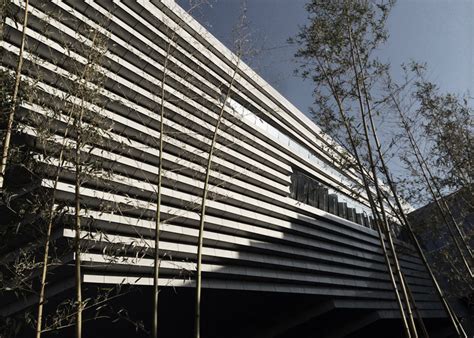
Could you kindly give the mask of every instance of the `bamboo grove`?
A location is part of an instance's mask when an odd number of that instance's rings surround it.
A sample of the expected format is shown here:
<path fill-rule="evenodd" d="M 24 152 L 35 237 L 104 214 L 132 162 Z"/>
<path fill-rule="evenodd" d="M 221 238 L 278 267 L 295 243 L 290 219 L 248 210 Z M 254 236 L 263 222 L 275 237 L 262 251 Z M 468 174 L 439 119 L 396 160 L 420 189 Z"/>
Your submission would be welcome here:
<path fill-rule="evenodd" d="M 40 338 L 45 333 L 75 326 L 75 337 L 83 336 L 83 322 L 99 317 L 108 303 L 134 290 L 122 291 L 120 285 L 112 291 L 101 294 L 95 299 L 84 299 L 81 272 L 81 254 L 92 248 L 82 245 L 93 225 L 89 222 L 84 223 L 85 206 L 81 200 L 84 187 L 104 184 L 118 174 L 113 169 L 100 167 L 93 149 L 104 147 L 114 150 L 126 146 L 127 140 L 110 132 L 113 128 L 104 113 L 107 108 L 121 102 L 113 98 L 104 97 L 105 69 L 111 66 L 106 59 L 108 55 L 109 35 L 106 21 L 91 27 L 82 26 L 79 22 L 73 22 L 77 41 L 63 34 L 57 46 L 64 54 L 59 57 L 55 50 L 46 51 L 46 57 L 42 59 L 34 55 L 36 46 L 28 43 L 28 26 L 29 2 L 6 2 L 2 4 L 2 22 L 10 20 L 23 26 L 17 60 L 8 60 L 12 67 L 2 69 L 2 113 L 7 117 L 2 119 L 2 141 L 1 182 L 3 203 L 11 212 L 6 221 L 17 230 L 6 229 L 5 235 L 19 237 L 25 225 L 22 218 L 44 205 L 48 206 L 39 218 L 39 240 L 30 252 L 14 253 L 4 260 L 5 267 L 11 269 L 21 265 L 26 270 L 24 280 L 19 281 L 13 276 L 3 275 L 11 280 L 2 287 L 8 292 L 17 288 L 19 293 L 34 294 L 36 286 L 31 281 L 31 274 L 40 269 L 39 289 L 36 312 L 32 307 L 27 322 L 35 327 L 36 337 Z M 157 177 L 149 180 L 150 184 L 156 186 L 154 194 L 150 196 L 156 203 L 154 236 L 154 301 L 149 313 L 153 313 L 152 327 L 149 331 L 151 336 L 158 337 L 158 290 L 160 263 L 160 225 L 165 222 L 160 212 L 162 181 L 180 173 L 178 169 L 165 170 L 163 153 L 166 140 L 166 103 L 181 100 L 168 94 L 166 88 L 168 70 L 168 60 L 173 56 L 177 43 L 176 31 L 178 27 L 168 29 L 169 38 L 165 50 L 162 75 L 155 80 L 157 90 L 154 94 L 157 104 L 153 108 L 159 120 L 159 131 L 152 141 L 158 155 Z M 197 268 L 196 328 L 195 335 L 199 337 L 199 321 L 201 262 L 206 202 L 212 161 L 212 154 L 215 149 L 220 123 L 228 98 L 234 89 L 233 83 L 239 64 L 238 59 L 229 84 L 221 90 L 225 94 L 212 136 L 206 167 L 205 182 L 202 192 L 201 202 L 191 201 L 184 209 L 201 211 Z M 75 284 L 75 297 L 58 303 L 56 313 L 44 315 L 44 306 L 48 301 L 46 290 L 50 270 L 72 254 L 74 256 Z M 48 176 L 50 186 L 46 194 L 39 192 L 28 206 L 33 210 L 27 210 L 17 195 L 18 188 Z M 53 5 L 34 2 L 34 11 L 41 13 L 47 22 L 46 32 L 64 19 Z M 60 89 L 53 93 L 61 98 L 61 104 L 57 103 L 35 89 L 36 85 L 52 74 L 44 71 L 49 66 L 50 71 L 55 72 L 53 81 Z M 66 203 L 59 204 L 56 198 L 59 180 L 68 176 L 74 186 L 74 197 Z M 54 239 L 55 228 L 65 221 L 69 223 L 75 234 L 70 244 L 65 245 Z M 41 116 L 24 115 L 20 105 L 34 105 L 42 108 Z M 13 182 L 12 175 L 17 176 L 18 166 L 28 171 L 28 182 Z M 35 143 L 24 145 L 24 141 L 16 135 L 22 135 L 26 127 L 36 139 Z M 104 211 L 114 210 L 120 214 L 123 206 L 104 203 L 98 207 Z M 104 252 L 111 261 L 124 249 L 118 246 Z M 4 328 L 15 331 L 23 325 L 8 320 Z M 138 254 L 143 257 L 152 254 L 146 250 Z M 202 4 L 196 3 L 190 8 L 189 13 Z M 108 309 L 119 314 L 124 309 Z M 24 160 L 25 152 L 30 158 L 31 163 Z M 136 327 L 145 330 L 138 319 Z M 84 310 L 89 313 L 88 318 L 83 317 Z M 112 185 L 105 191 L 113 193 Z M 101 231 L 100 236 L 107 236 L 106 232 Z M 181 216 L 177 214 L 165 221 Z M 42 258 L 37 263 L 35 257 Z"/>
<path fill-rule="evenodd" d="M 377 59 L 374 55 L 376 50 L 387 40 L 386 21 L 394 1 L 389 1 L 372 3 L 368 1 L 343 1 L 330 3 L 316 0 L 307 4 L 307 9 L 310 14 L 310 24 L 302 29 L 299 35 L 292 41 L 300 46 L 297 56 L 302 60 L 301 72 L 303 77 L 311 78 L 316 86 L 315 95 L 315 106 L 324 103 L 321 116 L 320 109 L 315 108 L 315 115 L 327 132 L 343 142 L 356 161 L 352 164 L 362 175 L 364 189 L 369 197 L 372 210 L 386 260 L 404 327 L 405 337 L 415 337 L 428 335 L 422 319 L 417 314 L 418 326 L 415 322 L 416 305 L 409 296 L 410 291 L 399 268 L 396 251 L 392 238 L 395 225 L 390 218 L 394 217 L 409 235 L 430 274 L 439 296 L 458 336 L 466 336 L 463 327 L 454 313 L 430 266 L 404 208 L 388 165 L 386 161 L 387 154 L 382 147 L 375 122 L 374 113 L 380 116 L 380 106 L 390 101 L 384 108 L 388 111 L 394 107 L 400 116 L 401 122 L 427 186 L 454 240 L 457 250 L 468 273 L 468 279 L 472 279 L 471 265 L 472 256 L 468 241 L 453 216 L 447 204 L 443 202 L 442 194 L 421 154 L 410 130 L 410 126 L 397 99 L 399 90 L 390 79 L 390 67 Z M 393 198 L 385 198 L 380 184 L 387 184 Z M 385 76 L 389 80 L 384 83 L 386 89 L 379 100 L 380 91 L 377 87 Z M 387 250 L 384 240 L 389 242 L 389 250 Z M 385 208 L 391 208 L 389 217 Z"/>

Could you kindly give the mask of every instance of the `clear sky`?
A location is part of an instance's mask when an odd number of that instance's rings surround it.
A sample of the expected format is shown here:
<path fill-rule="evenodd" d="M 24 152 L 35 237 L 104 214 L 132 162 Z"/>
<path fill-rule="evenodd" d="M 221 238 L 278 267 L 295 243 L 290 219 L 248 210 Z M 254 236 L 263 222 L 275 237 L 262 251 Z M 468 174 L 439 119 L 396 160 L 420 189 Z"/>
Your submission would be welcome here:
<path fill-rule="evenodd" d="M 392 72 L 395 78 L 400 74 L 399 65 L 412 59 L 427 62 L 430 70 L 429 75 L 431 80 L 439 84 L 442 90 L 464 94 L 467 90 L 474 96 L 474 0 L 399 0 L 391 14 L 388 24 L 390 36 L 388 43 L 380 49 L 380 57 L 392 63 Z M 258 53 L 249 63 L 259 74 L 303 112 L 307 112 L 311 103 L 312 84 L 295 76 L 293 72 L 297 65 L 294 57 L 295 47 L 287 44 L 287 39 L 298 32 L 298 27 L 305 24 L 307 17 L 304 7 L 307 0 L 247 0 L 247 13 L 251 34 L 252 43 Z M 210 0 L 211 6 L 206 5 L 192 15 L 222 42 L 230 47 L 232 39 L 232 30 L 239 17 L 241 0 Z M 187 0 L 176 1 L 186 8 Z"/>

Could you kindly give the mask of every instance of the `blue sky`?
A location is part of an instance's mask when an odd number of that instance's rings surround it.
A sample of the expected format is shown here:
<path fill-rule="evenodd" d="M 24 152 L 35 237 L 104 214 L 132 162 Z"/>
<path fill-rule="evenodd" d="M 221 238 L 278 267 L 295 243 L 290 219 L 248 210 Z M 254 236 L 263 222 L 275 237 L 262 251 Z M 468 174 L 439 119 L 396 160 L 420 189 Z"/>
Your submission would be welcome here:
<path fill-rule="evenodd" d="M 474 96 L 474 0 L 398 0 L 388 22 L 390 37 L 387 43 L 380 51 L 380 57 L 392 63 L 392 73 L 396 79 L 400 74 L 399 65 L 411 59 L 428 62 L 430 80 L 438 83 L 442 90 L 464 94 L 467 90 Z M 308 81 L 304 81 L 292 73 L 297 66 L 294 57 L 295 47 L 287 44 L 287 39 L 298 32 L 298 27 L 305 24 L 307 16 L 304 7 L 306 0 L 247 0 L 247 11 L 252 43 L 258 53 L 249 63 L 259 74 L 303 112 L 307 112 L 312 102 L 312 84 Z M 194 14 L 195 18 L 205 25 L 207 29 L 221 41 L 230 47 L 232 39 L 232 29 L 239 17 L 241 0 L 210 0 L 212 7 L 207 5 Z M 177 2 L 185 7 L 187 0 L 180 0 Z"/>

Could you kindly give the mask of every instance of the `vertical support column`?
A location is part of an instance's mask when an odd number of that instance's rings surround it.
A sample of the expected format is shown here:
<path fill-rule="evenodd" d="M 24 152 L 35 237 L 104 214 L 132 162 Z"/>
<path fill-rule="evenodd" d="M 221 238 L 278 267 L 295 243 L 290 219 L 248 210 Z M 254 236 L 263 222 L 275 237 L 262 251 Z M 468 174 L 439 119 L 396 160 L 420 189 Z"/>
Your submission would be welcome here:
<path fill-rule="evenodd" d="M 335 194 L 329 194 L 328 197 L 328 212 L 332 214 L 337 214 L 337 202 L 338 204 L 337 195 Z"/>
<path fill-rule="evenodd" d="M 297 200 L 297 196 L 298 178 L 297 174 L 293 173 L 291 176 L 290 194 L 290 198 Z"/>
<path fill-rule="evenodd" d="M 369 218 L 366 214 L 363 214 L 363 225 L 366 227 L 371 228 L 371 226 Z"/>
<path fill-rule="evenodd" d="M 297 187 L 296 199 L 301 202 L 304 202 L 305 194 L 304 188 L 304 183 L 302 178 L 299 174 L 296 181 Z"/>
<path fill-rule="evenodd" d="M 347 219 L 350 221 L 355 222 L 356 218 L 355 220 L 355 209 L 353 208 L 347 208 Z"/>
<path fill-rule="evenodd" d="M 347 203 L 343 202 L 339 202 L 338 205 L 338 216 L 343 217 L 341 218 L 346 218 L 347 214 Z"/>
<path fill-rule="evenodd" d="M 312 206 L 317 206 L 317 194 L 316 190 L 318 186 L 315 182 L 311 182 L 309 187 L 308 196 L 308 204 Z"/>
<path fill-rule="evenodd" d="M 323 187 L 319 187 L 318 190 L 318 208 L 325 211 L 328 211 L 328 189 Z"/>

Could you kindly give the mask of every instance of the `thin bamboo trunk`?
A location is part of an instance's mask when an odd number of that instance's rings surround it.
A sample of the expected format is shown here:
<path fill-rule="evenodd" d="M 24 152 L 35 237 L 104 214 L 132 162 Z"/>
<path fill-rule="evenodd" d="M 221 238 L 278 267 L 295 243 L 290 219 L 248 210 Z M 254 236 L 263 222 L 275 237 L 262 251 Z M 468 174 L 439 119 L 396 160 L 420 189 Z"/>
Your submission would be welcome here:
<path fill-rule="evenodd" d="M 467 336 L 461 324 L 455 315 L 450 306 L 442 290 L 439 285 L 433 272 L 428 262 L 419 242 L 407 217 L 396 192 L 395 186 L 390 176 L 391 175 L 387 175 L 388 172 L 386 164 L 382 156 L 381 161 L 384 171 L 386 175 L 387 182 L 392 193 L 394 197 L 397 207 L 399 210 L 399 214 L 402 218 L 411 237 L 415 245 L 415 247 L 424 264 L 427 269 L 432 280 L 436 290 L 442 302 L 443 306 L 451 321 L 459 337 L 467 337 Z M 400 112 L 398 104 L 392 95 L 392 99 L 397 106 Z"/>
<path fill-rule="evenodd" d="M 41 277 L 39 298 L 38 303 L 37 325 L 36 328 L 36 338 L 40 338 L 42 333 L 43 310 L 45 299 L 45 290 L 46 282 L 47 270 L 49 251 L 49 243 L 51 239 L 52 223 L 52 216 L 50 216 L 50 220 L 48 222 L 47 232 L 45 242 L 45 248 L 44 252 L 43 265 Z M 53 195 L 57 188 L 58 179 L 56 178 L 54 183 L 53 190 Z M 53 208 L 50 209 L 50 215 L 54 212 Z M 53 196 L 53 198 L 51 202 L 53 206 L 55 201 Z"/>
<path fill-rule="evenodd" d="M 418 164 L 421 170 L 422 175 L 436 205 L 450 234 L 454 241 L 456 248 L 460 255 L 464 265 L 471 278 L 473 278 L 473 273 L 469 263 L 458 241 L 449 221 L 445 210 L 439 201 L 439 199 L 435 192 L 435 188 L 444 203 L 447 211 L 448 211 L 452 222 L 463 242 L 472 259 L 472 254 L 469 246 L 462 234 L 457 223 L 454 218 L 446 202 L 442 198 L 441 193 L 428 166 L 427 165 L 418 146 L 415 141 L 407 120 L 403 112 L 393 96 L 391 101 L 394 101 L 396 107 L 402 120 L 402 123 L 406 132 L 411 146 Z"/>
<path fill-rule="evenodd" d="M 154 269 L 154 283 L 153 312 L 152 335 L 153 338 L 158 338 L 158 311 L 159 289 L 159 269 L 160 265 L 159 250 L 160 222 L 161 214 L 161 198 L 162 176 L 163 167 L 162 162 L 163 162 L 164 134 L 164 113 L 165 91 L 166 71 L 171 49 L 171 41 L 167 48 L 165 60 L 163 68 L 161 95 L 160 118 L 159 156 L 157 192 L 157 204 L 155 218 L 155 246 Z"/>
<path fill-rule="evenodd" d="M 447 210 L 451 216 L 451 221 L 458 230 L 458 233 L 465 245 L 468 252 L 471 253 L 470 249 L 468 245 L 464 240 L 464 238 L 459 230 L 457 223 L 454 218 L 447 205 L 444 201 L 446 209 L 442 206 L 435 192 L 434 193 L 432 182 L 434 185 L 434 181 L 430 181 L 425 172 L 421 164 L 422 175 L 424 176 L 426 183 L 436 205 L 446 225 L 455 244 L 457 250 L 462 260 L 465 267 L 471 278 L 473 278 L 474 276 L 467 258 L 459 243 L 455 233 L 452 228 L 447 216 L 446 214 Z M 420 160 L 417 154 L 416 156 L 417 160 L 420 165 Z M 415 143 L 411 147 L 417 147 Z"/>
<path fill-rule="evenodd" d="M 197 262 L 196 285 L 195 312 L 195 317 L 194 338 L 200 338 L 200 322 L 201 290 L 202 258 L 203 239 L 205 219 L 206 205 L 210 173 L 212 162 L 212 158 L 220 125 L 225 109 L 225 105 L 230 95 L 233 84 L 238 71 L 238 66 L 240 62 L 240 56 L 235 66 L 234 71 L 219 114 L 217 119 L 209 152 L 208 158 L 201 202 L 199 233 L 197 249 Z"/>
<path fill-rule="evenodd" d="M 424 338 L 429 338 L 429 334 L 425 325 L 424 321 L 418 308 L 414 297 L 412 293 L 410 288 L 407 289 L 410 302 L 414 305 L 413 306 L 414 310 L 417 317 L 417 320 L 422 333 Z M 402 271 L 402 277 L 405 283 L 406 285 L 407 283 L 406 278 Z"/>
<path fill-rule="evenodd" d="M 396 251 L 391 234 L 387 217 L 385 211 L 384 204 L 379 183 L 371 145 L 363 99 L 364 96 L 369 118 L 372 122 L 370 107 L 366 90 L 363 96 L 361 89 L 361 81 L 363 86 L 365 89 L 365 81 L 360 79 L 360 75 L 357 66 L 358 63 L 360 67 L 360 57 L 357 62 L 355 54 L 359 55 L 357 49 L 352 40 L 352 33 L 350 27 L 348 30 L 352 64 L 356 81 L 357 95 L 366 145 L 370 167 L 376 192 L 376 196 L 380 207 L 386 237 L 389 243 L 396 272 L 402 291 L 408 314 L 408 319 L 407 319 L 401 298 L 397 291 L 397 298 L 399 298 L 399 308 L 405 330 L 407 337 L 412 337 L 417 338 L 418 335 L 408 297 L 407 288 L 402 277 L 399 263 Z M 398 288 L 395 281 L 394 287 L 398 292 Z M 377 141 L 377 149 L 379 149 L 379 144 Z M 379 156 L 383 156 L 382 155 L 379 151 Z"/>
<path fill-rule="evenodd" d="M 362 177 L 363 182 L 375 221 L 375 223 L 380 243 L 390 279 L 395 295 L 397 303 L 401 313 L 403 313 L 402 317 L 404 330 L 407 337 L 411 337 L 409 328 L 403 310 L 403 306 L 394 276 L 384 238 L 381 228 L 381 219 L 375 202 L 373 198 L 368 179 L 365 173 L 365 169 L 360 158 L 356 143 L 352 133 L 352 129 L 334 85 L 331 79 L 325 70 L 325 67 L 318 58 L 317 61 L 319 65 L 335 99 L 337 104 L 339 113 L 343 121 L 356 161 L 358 167 Z"/>
<path fill-rule="evenodd" d="M 56 175 L 53 187 L 53 197 L 51 201 L 51 207 L 49 211 L 50 215 L 49 217 L 46 236 L 45 241 L 45 248 L 44 252 L 43 265 L 41 277 L 39 298 L 38 305 L 37 325 L 36 330 L 36 338 L 40 338 L 42 333 L 42 328 L 43 310 L 45 299 L 45 292 L 47 272 L 48 261 L 49 251 L 53 222 L 53 216 L 55 199 L 54 195 L 57 188 L 58 181 L 59 175 L 59 164 L 57 169 Z M 62 163 L 62 152 L 61 150 L 60 161 Z"/>
<path fill-rule="evenodd" d="M 76 122 L 76 132 L 77 134 L 75 150 L 75 238 L 74 242 L 75 262 L 75 277 L 76 299 L 77 308 L 75 334 L 76 332 L 76 338 L 82 338 L 82 310 L 83 306 L 82 301 L 82 287 L 81 264 L 81 257 L 80 236 L 81 228 L 80 209 L 81 211 L 80 200 L 81 177 L 82 167 L 80 161 L 80 151 L 82 144 L 82 140 L 81 133 L 84 102 L 82 98 L 79 116 L 75 116 Z"/>
<path fill-rule="evenodd" d="M 9 152 L 10 145 L 13 126 L 14 116 L 15 115 L 18 98 L 21 76 L 21 72 L 23 64 L 23 56 L 25 47 L 26 39 L 26 30 L 28 22 L 28 9 L 29 1 L 25 0 L 25 4 L 24 13 L 21 43 L 18 62 L 15 77 L 15 83 L 12 98 L 11 107 L 9 111 L 6 130 L 3 142 L 2 156 L 0 162 L 0 192 L 4 191 L 3 190 L 4 184 L 4 179 Z"/>
<path fill-rule="evenodd" d="M 438 185 L 431 172 L 428 165 L 427 165 L 425 160 L 423 158 L 423 163 L 424 163 L 431 180 L 438 194 L 439 198 L 443 203 L 457 232 L 469 254 L 470 258 L 473 259 L 473 254 L 469 244 L 466 240 L 465 236 L 461 228 L 457 223 L 457 222 L 452 214 L 450 209 L 443 196 Z M 445 138 L 443 138 L 442 141 L 444 144 L 446 148 L 450 148 L 450 146 L 447 142 Z M 436 125 L 437 129 L 439 130 L 441 129 L 440 125 Z M 471 273 L 471 277 L 473 277 L 472 272 Z"/>
<path fill-rule="evenodd" d="M 418 163 L 422 170 L 425 181 L 433 197 L 436 202 L 438 208 L 442 213 L 442 209 L 439 203 L 440 199 L 442 201 L 450 219 L 463 243 L 472 260 L 473 257 L 472 250 L 467 242 L 463 233 L 455 219 L 445 199 L 442 194 L 438 185 L 418 146 L 414 141 L 414 137 L 410 129 L 403 112 L 401 114 L 405 128 L 405 129 L 410 135 L 410 143 L 415 153 L 416 158 Z M 433 190 L 437 191 L 437 198 L 436 195 Z M 427 172 L 423 171 L 423 167 Z M 471 277 L 473 276 L 471 270 Z M 449 226 L 448 221 L 447 224 Z"/>
<path fill-rule="evenodd" d="M 447 203 L 445 198 L 444 198 L 440 188 L 435 179 L 432 173 L 430 168 L 426 162 L 418 146 L 415 141 L 416 149 L 430 179 L 440 201 L 443 202 L 444 207 L 457 233 L 461 239 L 463 244 L 469 255 L 471 259 L 471 264 L 473 258 L 474 258 L 471 247 L 466 239 L 464 234 L 460 226 L 457 222 L 454 216 L 451 211 L 451 209 Z M 472 270 L 471 271 L 471 277 L 473 277 Z"/>
<path fill-rule="evenodd" d="M 474 258 L 472 251 L 472 250 L 467 240 L 465 235 L 462 230 L 461 227 L 456 220 L 449 206 L 446 201 L 446 198 L 442 196 L 441 192 L 438 185 L 435 182 L 432 175 L 430 170 L 428 170 L 428 172 L 430 176 L 432 181 L 433 181 L 439 197 L 439 200 L 442 201 L 450 219 L 463 243 L 471 259 L 471 263 Z M 471 271 L 471 277 L 473 277 L 472 270 Z"/>
<path fill-rule="evenodd" d="M 55 180 L 53 185 L 52 194 L 52 199 L 50 202 L 50 206 L 48 218 L 47 233 L 46 233 L 44 254 L 43 261 L 43 265 L 41 277 L 39 297 L 38 306 L 37 325 L 36 330 L 36 338 L 40 338 L 42 333 L 42 329 L 43 311 L 45 300 L 45 292 L 46 282 L 49 260 L 49 251 L 53 224 L 54 214 L 55 194 L 57 189 L 57 185 L 59 180 L 60 171 L 63 163 L 63 157 L 66 138 L 68 134 L 69 128 L 69 123 L 63 135 L 64 139 L 63 144 L 62 144 L 59 156 L 58 163 L 55 174 Z M 70 113 L 69 120 L 70 120 L 72 115 Z"/>
<path fill-rule="evenodd" d="M 386 217 L 383 198 L 379 184 L 375 164 L 373 159 L 372 152 L 365 113 L 363 107 L 362 101 L 359 101 L 361 105 L 361 110 L 364 133 L 366 140 L 369 154 L 369 158 L 375 186 L 376 186 L 377 196 L 382 209 L 382 214 L 384 219 L 385 229 L 386 233 L 392 253 L 396 272 L 400 283 L 407 308 L 409 323 L 414 337 L 418 337 L 418 334 L 414 318 L 409 299 L 409 286 L 405 283 L 399 262 L 392 236 L 391 237 L 390 226 L 387 217 Z M 383 162 L 383 154 L 381 150 L 381 145 L 377 136 L 367 90 L 364 78 L 359 81 L 359 76 L 356 65 L 354 63 L 354 70 L 356 73 L 358 94 L 361 95 L 360 88 L 360 84 L 362 84 L 363 96 L 365 100 L 365 104 L 370 123 L 370 127 L 372 131 L 372 135 L 375 141 L 377 152 L 379 157 Z M 357 63 L 362 71 L 362 65 L 357 47 L 355 51 L 357 58 Z"/>

